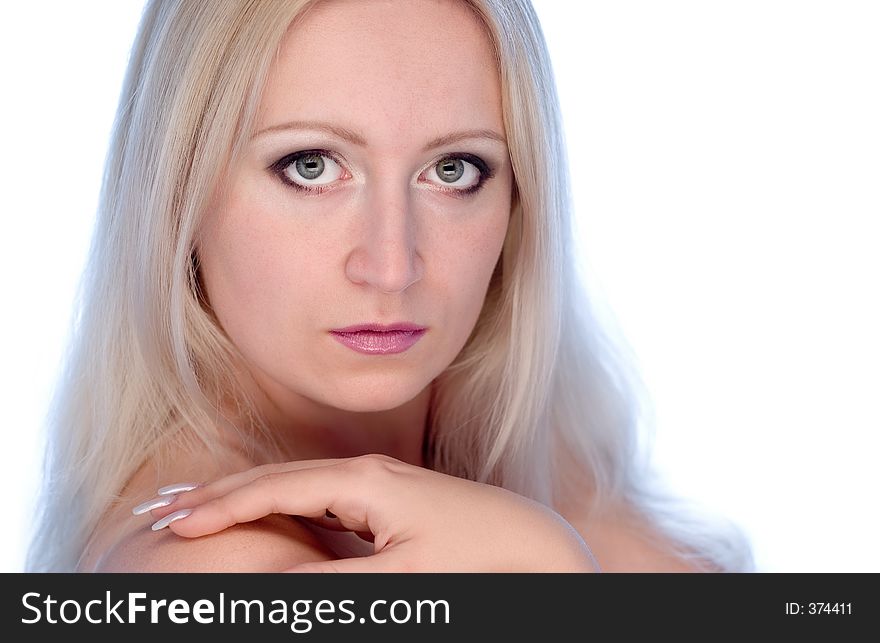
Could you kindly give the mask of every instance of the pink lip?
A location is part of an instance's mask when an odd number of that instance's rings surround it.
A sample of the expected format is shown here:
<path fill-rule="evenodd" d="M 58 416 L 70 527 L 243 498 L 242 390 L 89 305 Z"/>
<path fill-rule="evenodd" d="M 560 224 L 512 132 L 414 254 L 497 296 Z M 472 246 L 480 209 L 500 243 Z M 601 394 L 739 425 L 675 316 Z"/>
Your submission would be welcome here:
<path fill-rule="evenodd" d="M 363 325 L 344 329 L 331 331 L 331 335 L 339 342 L 358 352 L 365 354 L 378 355 L 401 353 L 413 346 L 425 333 L 427 329 L 409 324 L 396 324 L 391 326 L 391 330 L 378 330 L 364 329 Z M 347 330 L 349 328 L 359 329 L 352 331 Z"/>
<path fill-rule="evenodd" d="M 361 331 L 418 331 L 425 330 L 425 327 L 407 322 L 398 322 L 392 324 L 386 325 L 375 323 L 366 323 L 349 326 L 344 328 L 334 329 L 330 332 L 339 333 L 353 333 Z"/>

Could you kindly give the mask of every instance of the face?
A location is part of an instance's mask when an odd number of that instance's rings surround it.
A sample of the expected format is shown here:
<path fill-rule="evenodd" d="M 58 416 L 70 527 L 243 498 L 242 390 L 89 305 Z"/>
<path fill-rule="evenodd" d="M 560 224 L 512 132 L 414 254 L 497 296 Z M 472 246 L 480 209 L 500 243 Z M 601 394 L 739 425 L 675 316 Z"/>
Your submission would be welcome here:
<path fill-rule="evenodd" d="M 489 39 L 468 9 L 457 1 L 330 1 L 320 3 L 288 32 L 264 90 L 257 126 L 243 161 L 228 173 L 226 194 L 207 215 L 199 245 L 202 277 L 209 301 L 225 331 L 240 350 L 261 390 L 282 409 L 302 398 L 351 412 L 393 409 L 418 395 L 451 363 L 464 346 L 478 318 L 506 234 L 511 205 L 512 173 L 504 138 L 500 85 Z M 407 351 L 387 354 L 363 354 L 340 342 L 330 331 L 362 323 L 393 324 L 404 321 L 427 329 Z"/>

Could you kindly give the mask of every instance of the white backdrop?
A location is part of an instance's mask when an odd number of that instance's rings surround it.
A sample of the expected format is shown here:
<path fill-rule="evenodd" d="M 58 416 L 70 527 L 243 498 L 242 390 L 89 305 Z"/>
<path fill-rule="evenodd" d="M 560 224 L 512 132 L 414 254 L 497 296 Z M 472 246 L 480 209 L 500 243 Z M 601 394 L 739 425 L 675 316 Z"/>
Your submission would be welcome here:
<path fill-rule="evenodd" d="M 876 454 L 878 450 L 880 362 L 877 230 L 880 217 L 880 4 L 871 1 L 743 0 L 736 2 L 621 0 L 611 2 L 534 0 L 553 56 L 568 137 L 584 273 L 612 310 L 636 353 L 652 394 L 657 418 L 656 460 L 675 489 L 741 524 L 752 539 L 760 569 L 768 571 L 879 571 Z M 95 0 L 73 3 L 58 1 L 38 4 L 16 3 L 5 10 L 0 47 L 4 154 L 0 155 L 4 226 L 0 266 L 5 311 L 0 320 L 3 368 L 1 386 L 11 448 L 5 449 L 0 475 L 7 494 L 0 571 L 20 571 L 34 509 L 40 426 L 65 338 L 75 282 L 84 261 L 98 193 L 102 163 L 128 51 L 143 1 Z"/>

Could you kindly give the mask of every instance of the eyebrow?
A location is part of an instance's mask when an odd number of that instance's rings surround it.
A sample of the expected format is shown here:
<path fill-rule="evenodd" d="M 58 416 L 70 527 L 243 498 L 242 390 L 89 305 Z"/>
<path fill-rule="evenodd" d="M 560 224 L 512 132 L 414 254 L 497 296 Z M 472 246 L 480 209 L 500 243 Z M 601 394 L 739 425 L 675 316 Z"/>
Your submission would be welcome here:
<path fill-rule="evenodd" d="M 356 132 L 344 127 L 325 122 L 315 121 L 292 121 L 268 127 L 255 134 L 252 138 L 257 138 L 270 133 L 289 130 L 307 130 L 320 131 L 331 134 L 341 139 L 362 147 L 368 146 L 366 140 Z M 440 136 L 430 141 L 423 147 L 422 151 L 426 152 L 436 148 L 454 143 L 461 140 L 482 138 L 494 140 L 506 144 L 504 136 L 490 129 L 470 129 L 450 133 Z"/>

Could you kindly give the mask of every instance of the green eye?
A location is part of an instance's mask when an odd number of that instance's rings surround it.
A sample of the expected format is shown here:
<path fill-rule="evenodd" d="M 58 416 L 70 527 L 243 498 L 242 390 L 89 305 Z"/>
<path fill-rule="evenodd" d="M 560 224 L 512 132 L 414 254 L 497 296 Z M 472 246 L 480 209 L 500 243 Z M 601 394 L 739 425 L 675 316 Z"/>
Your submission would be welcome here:
<path fill-rule="evenodd" d="M 344 171 L 340 164 L 328 153 L 320 150 L 308 150 L 287 155 L 274 164 L 271 169 L 286 184 L 300 191 L 318 193 L 323 192 L 331 184 L 343 177 Z"/>
<path fill-rule="evenodd" d="M 492 177 L 493 173 L 482 159 L 473 155 L 461 153 L 445 157 L 429 168 L 427 176 L 428 181 L 438 185 L 442 191 L 453 193 L 458 196 L 468 195 L 475 192 L 481 188 L 484 181 Z"/>
<path fill-rule="evenodd" d="M 464 162 L 460 159 L 445 159 L 436 164 L 437 173 L 440 179 L 448 183 L 453 183 L 458 180 L 464 175 L 465 169 Z"/>
<path fill-rule="evenodd" d="M 295 168 L 302 178 L 313 180 L 317 178 L 323 173 L 325 166 L 322 156 L 317 154 L 312 154 L 298 158 L 295 162 Z"/>

